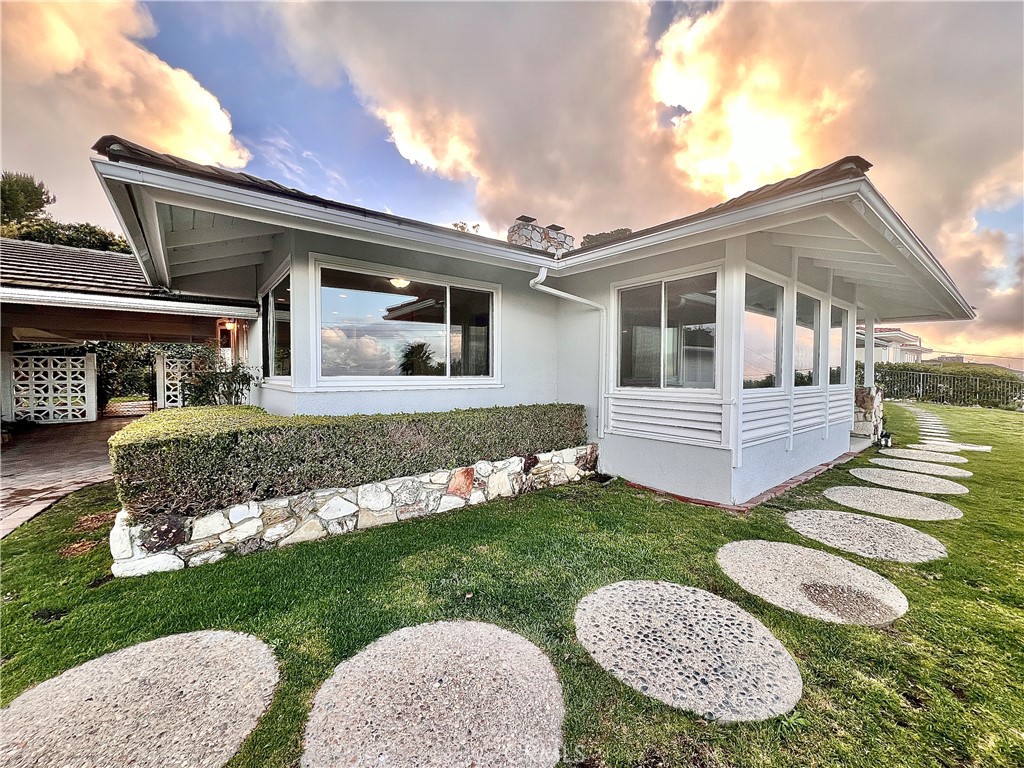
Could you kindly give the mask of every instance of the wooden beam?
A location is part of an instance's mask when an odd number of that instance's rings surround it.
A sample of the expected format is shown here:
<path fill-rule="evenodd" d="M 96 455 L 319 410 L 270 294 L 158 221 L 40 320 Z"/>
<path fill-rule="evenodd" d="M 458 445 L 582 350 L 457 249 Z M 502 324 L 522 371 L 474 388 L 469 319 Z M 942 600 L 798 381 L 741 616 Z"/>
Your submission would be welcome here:
<path fill-rule="evenodd" d="M 853 238 L 851 234 L 840 225 L 825 216 L 773 228 L 770 233 L 793 235 L 803 235 L 842 238 Z"/>
<path fill-rule="evenodd" d="M 283 228 L 258 223 L 244 220 L 237 220 L 235 224 L 208 229 L 169 232 L 166 236 L 166 243 L 168 248 L 173 249 L 205 244 L 225 242 L 245 238 L 274 235 L 284 232 Z"/>
<path fill-rule="evenodd" d="M 863 264 L 889 267 L 893 266 L 890 262 L 878 255 L 859 254 L 803 248 L 793 248 L 794 253 L 802 258 L 834 262 L 842 264 Z"/>
<path fill-rule="evenodd" d="M 263 263 L 268 254 L 267 252 L 261 252 L 242 255 L 221 259 L 209 259 L 205 261 L 171 266 L 171 277 L 174 279 L 185 276 L 220 271 L 224 271 L 242 267 L 255 266 Z"/>
<path fill-rule="evenodd" d="M 811 263 L 815 266 L 824 269 L 828 269 L 841 270 L 854 273 L 858 275 L 875 275 L 879 277 L 892 276 L 900 276 L 905 277 L 905 273 L 897 268 L 889 265 L 884 265 L 868 264 L 861 262 L 831 261 L 819 259 L 810 259 Z"/>
<path fill-rule="evenodd" d="M 844 238 L 802 235 L 797 235 L 770 233 L 771 241 L 774 245 L 797 248 L 808 248 L 818 250 L 871 255 L 875 255 L 877 252 L 857 238 Z"/>
<path fill-rule="evenodd" d="M 258 236 L 256 237 L 246 237 L 235 240 L 208 244 L 187 246 L 175 249 L 169 252 L 169 263 L 172 268 L 177 265 L 194 263 L 214 259 L 224 259 L 248 254 L 266 252 L 273 249 L 273 236 Z"/>

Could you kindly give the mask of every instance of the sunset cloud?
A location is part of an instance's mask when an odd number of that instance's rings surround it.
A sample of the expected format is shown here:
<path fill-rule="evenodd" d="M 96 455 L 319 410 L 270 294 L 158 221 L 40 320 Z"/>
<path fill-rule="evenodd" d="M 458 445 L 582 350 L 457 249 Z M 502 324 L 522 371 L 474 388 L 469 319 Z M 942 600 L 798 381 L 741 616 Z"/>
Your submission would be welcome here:
<path fill-rule="evenodd" d="M 1005 4 L 737 3 L 677 19 L 654 43 L 646 38 L 650 8 L 642 4 L 541 4 L 325 4 L 277 6 L 284 49 L 312 81 L 350 81 L 371 111 L 387 124 L 398 151 L 417 166 L 450 178 L 475 178 L 480 215 L 498 232 L 523 211 L 565 225 L 578 236 L 621 226 L 642 227 L 692 212 L 730 196 L 856 153 L 876 164 L 870 178 L 932 248 L 979 311 L 979 321 L 967 324 L 934 324 L 924 329 L 932 346 L 983 348 L 1021 355 L 1020 257 L 1004 234 L 974 227 L 977 210 L 1021 197 L 1024 72 L 1021 6 Z"/>
<path fill-rule="evenodd" d="M 215 97 L 185 70 L 173 68 L 140 44 L 156 31 L 150 15 L 140 4 L 129 3 L 2 3 L 2 39 L 3 167 L 29 171 L 46 182 L 59 199 L 51 212 L 115 227 L 113 214 L 89 165 L 90 145 L 104 133 L 118 133 L 156 149 L 186 156 L 193 160 L 236 168 L 245 166 L 251 155 L 233 136 L 231 118 Z"/>

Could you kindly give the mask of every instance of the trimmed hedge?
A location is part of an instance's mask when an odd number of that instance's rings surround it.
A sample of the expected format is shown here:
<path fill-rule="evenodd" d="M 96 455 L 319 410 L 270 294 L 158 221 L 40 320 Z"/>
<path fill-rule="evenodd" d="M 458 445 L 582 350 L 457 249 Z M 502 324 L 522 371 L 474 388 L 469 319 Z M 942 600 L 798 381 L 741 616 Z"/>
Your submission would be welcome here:
<path fill-rule="evenodd" d="M 131 423 L 110 439 L 110 454 L 117 491 L 123 505 L 137 518 L 168 514 L 195 516 L 236 504 L 333 487 L 351 487 L 379 480 L 468 465 L 482 459 L 497 460 L 586 444 L 587 440 L 584 406 L 572 404 L 547 404 L 460 410 L 437 413 L 364 415 L 331 417 L 277 416 L 253 406 L 223 406 L 170 409 L 151 414 Z"/>

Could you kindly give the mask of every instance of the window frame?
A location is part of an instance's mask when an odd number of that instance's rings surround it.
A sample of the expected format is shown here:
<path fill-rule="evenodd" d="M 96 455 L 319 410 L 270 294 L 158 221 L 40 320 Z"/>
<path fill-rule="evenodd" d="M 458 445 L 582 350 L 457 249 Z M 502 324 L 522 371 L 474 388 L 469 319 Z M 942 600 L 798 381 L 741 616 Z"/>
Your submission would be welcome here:
<path fill-rule="evenodd" d="M 461 389 L 502 387 L 500 346 L 501 284 L 473 280 L 443 274 L 359 261 L 312 252 L 311 286 L 314 299 L 311 303 L 312 311 L 310 317 L 315 389 L 330 391 L 384 391 L 410 389 Z M 339 271 L 355 272 L 387 278 L 399 276 L 445 288 L 446 294 L 445 321 L 445 368 L 450 370 L 451 341 L 450 288 L 460 288 L 491 293 L 491 312 L 490 335 L 491 374 L 487 376 L 346 376 L 325 376 L 322 371 L 322 308 L 321 303 L 322 273 L 325 269 Z"/>
<path fill-rule="evenodd" d="M 822 372 L 823 351 L 827 369 L 827 336 L 823 331 L 830 322 L 829 312 L 830 302 L 827 294 L 804 284 L 797 282 L 794 287 L 793 298 L 793 325 L 791 329 L 792 339 L 792 369 L 790 373 L 790 386 L 797 392 L 823 389 L 828 386 L 827 379 Z M 810 384 L 796 386 L 796 367 L 797 319 L 799 293 L 818 302 L 815 336 L 814 365 L 812 372 L 817 374 L 817 381 Z"/>
<path fill-rule="evenodd" d="M 831 333 L 831 308 L 835 307 L 846 311 L 846 320 L 844 329 L 841 356 L 843 368 L 846 374 L 846 382 L 833 384 L 829 381 L 827 387 L 837 389 L 848 389 L 854 386 L 856 364 L 855 360 L 856 340 L 855 323 L 851 321 L 856 317 L 856 311 L 852 304 L 837 300 L 833 297 L 830 303 L 828 312 L 830 325 L 829 329 Z M 828 364 L 830 380 L 831 362 L 827 348 L 826 353 L 826 360 Z M 852 369 L 850 360 L 854 360 Z M 851 341 L 853 354 L 851 356 Z"/>
<path fill-rule="evenodd" d="M 610 287 L 611 296 L 610 307 L 612 315 L 608 322 L 614 332 L 609 334 L 609 344 L 611 348 L 609 371 L 609 395 L 689 400 L 721 400 L 723 379 L 722 340 L 721 333 L 726 311 L 720 298 L 723 270 L 721 261 L 703 263 L 698 266 L 642 276 L 612 283 Z M 716 296 L 714 362 L 715 383 L 713 387 L 699 387 L 665 386 L 666 317 L 665 298 L 665 284 L 676 280 L 715 274 Z M 621 317 L 621 295 L 623 291 L 660 283 L 660 304 L 661 326 L 659 349 L 660 385 L 656 387 L 621 386 L 619 380 L 621 357 L 620 337 L 622 332 Z"/>
<path fill-rule="evenodd" d="M 747 262 L 744 272 L 743 289 L 741 293 L 742 302 L 739 306 L 739 316 L 743 331 L 740 335 L 740 361 L 738 387 L 742 397 L 769 397 L 791 390 L 791 382 L 787 381 L 787 362 L 785 353 L 787 340 L 786 313 L 790 292 L 788 286 L 791 278 L 765 267 Z M 778 333 L 776 341 L 776 387 L 752 387 L 748 388 L 743 386 L 746 361 L 746 325 L 745 321 L 746 303 L 746 276 L 752 276 L 776 286 L 781 292 L 781 302 L 776 319 Z"/>
<path fill-rule="evenodd" d="M 264 326 L 261 336 L 262 355 L 260 360 L 263 376 L 263 382 L 271 384 L 290 384 L 293 380 L 295 359 L 294 330 L 296 318 L 293 302 L 289 302 L 290 325 L 292 329 L 290 336 L 290 347 L 291 373 L 287 375 L 269 373 L 273 368 L 274 349 L 276 345 L 276 319 L 273 315 L 271 303 L 274 292 L 281 283 L 291 278 L 292 274 L 290 264 L 286 262 L 281 270 L 270 279 L 265 285 L 265 290 L 259 297 L 260 307 L 264 314 L 263 318 Z"/>

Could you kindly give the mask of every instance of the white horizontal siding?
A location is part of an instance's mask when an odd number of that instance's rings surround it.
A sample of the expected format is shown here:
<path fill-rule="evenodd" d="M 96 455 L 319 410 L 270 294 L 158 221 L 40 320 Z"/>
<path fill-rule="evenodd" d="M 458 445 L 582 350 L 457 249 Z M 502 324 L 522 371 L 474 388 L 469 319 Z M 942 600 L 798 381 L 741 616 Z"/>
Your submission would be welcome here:
<path fill-rule="evenodd" d="M 645 397 L 641 395 L 615 394 L 609 396 L 609 428 L 614 433 L 681 442 L 721 444 L 722 439 L 722 403 L 712 401 L 687 401 L 663 397 Z"/>
<path fill-rule="evenodd" d="M 802 388 L 795 391 L 793 399 L 793 423 L 794 431 L 800 431 L 822 426 L 826 423 L 827 393 L 823 390 L 816 388 Z"/>
<path fill-rule="evenodd" d="M 830 423 L 845 421 L 852 421 L 853 417 L 854 397 L 854 393 L 852 389 L 834 389 L 830 388 L 828 396 L 828 419 Z"/>
<path fill-rule="evenodd" d="M 766 395 L 760 392 L 748 391 L 743 392 L 741 433 L 743 444 L 751 443 L 789 434 L 789 394 L 781 391 Z"/>

